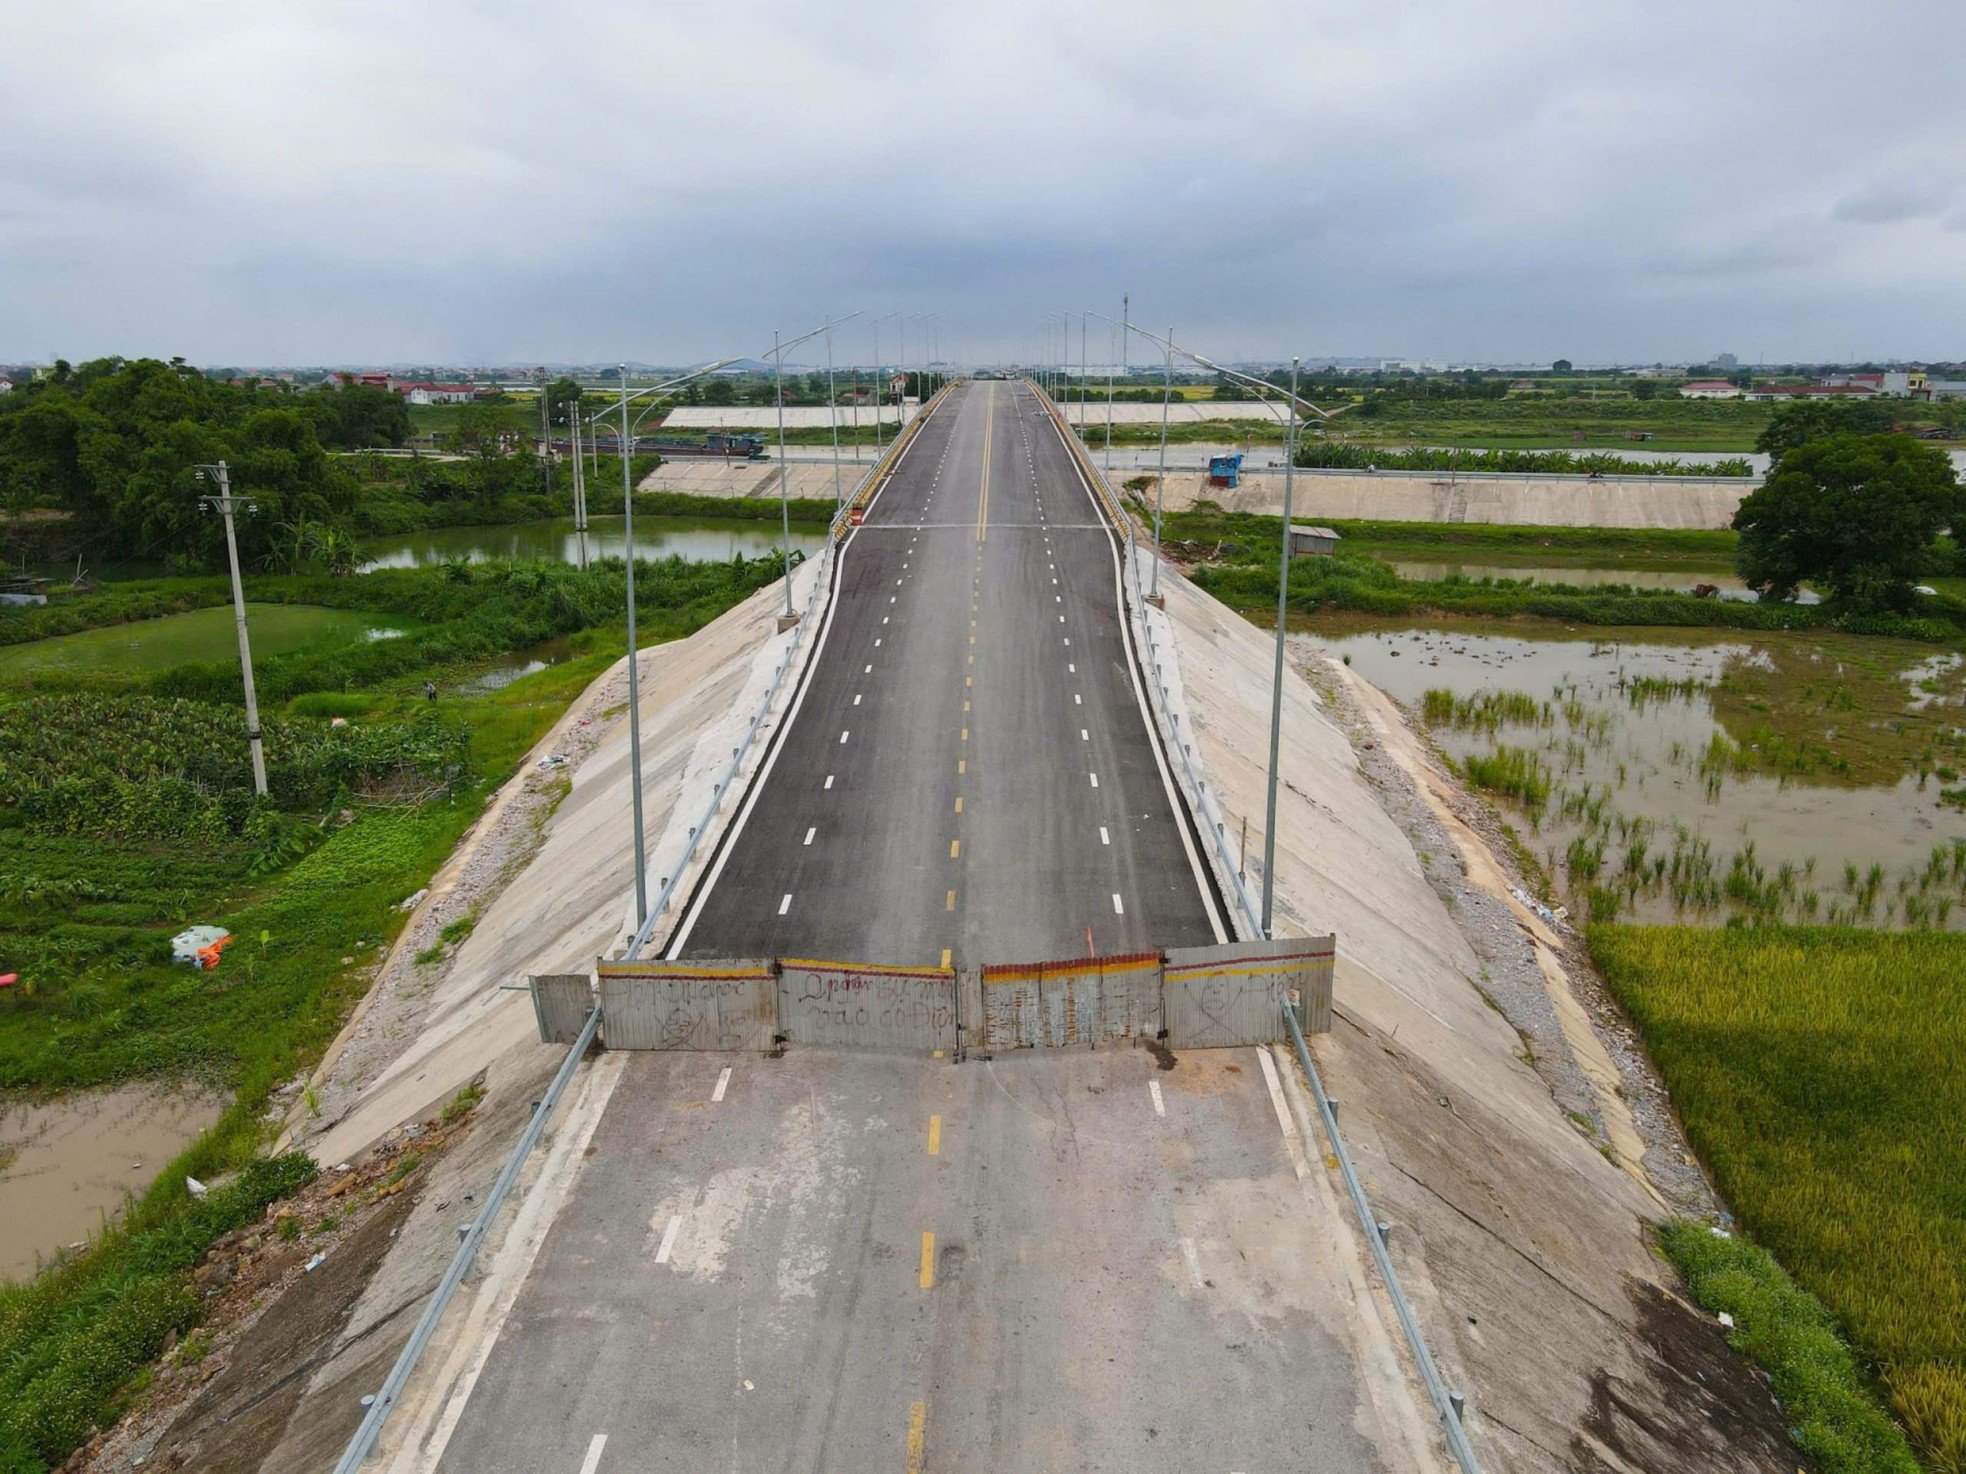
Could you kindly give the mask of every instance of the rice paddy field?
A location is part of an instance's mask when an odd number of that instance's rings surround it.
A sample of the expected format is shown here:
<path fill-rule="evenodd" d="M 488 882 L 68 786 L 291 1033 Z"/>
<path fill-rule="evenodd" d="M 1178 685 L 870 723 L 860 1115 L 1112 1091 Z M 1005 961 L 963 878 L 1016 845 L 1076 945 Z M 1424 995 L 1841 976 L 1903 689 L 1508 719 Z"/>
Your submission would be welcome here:
<path fill-rule="evenodd" d="M 1902 1423 L 1926 1468 L 1944 1474 L 1966 1472 L 1966 1067 L 1966 938 L 1956 934 L 1773 926 L 1715 929 L 1600 924 L 1587 933 L 1592 957 L 1643 1033 L 1693 1144 L 1744 1228 L 1826 1307 Z"/>

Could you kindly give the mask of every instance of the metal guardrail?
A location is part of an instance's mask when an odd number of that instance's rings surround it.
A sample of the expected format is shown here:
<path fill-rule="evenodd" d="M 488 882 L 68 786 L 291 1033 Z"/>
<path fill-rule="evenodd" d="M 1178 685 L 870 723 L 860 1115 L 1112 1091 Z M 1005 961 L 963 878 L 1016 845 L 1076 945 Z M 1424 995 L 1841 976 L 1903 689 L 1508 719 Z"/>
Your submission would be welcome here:
<path fill-rule="evenodd" d="M 355 1474 L 372 1452 L 382 1427 L 395 1406 L 525 1162 L 537 1144 L 547 1119 L 598 1032 L 603 1013 L 596 1003 L 528 1122 L 476 1217 L 462 1231 L 461 1242 L 380 1389 L 367 1400 L 366 1414 L 335 1467 L 335 1474 Z M 852 511 L 891 469 L 946 387 L 915 418 L 843 502 L 832 522 L 821 558 L 825 568 L 817 578 L 791 644 L 716 789 L 701 821 L 692 828 L 685 850 L 625 953 L 626 960 L 636 959 L 666 907 L 765 720 L 816 611 L 838 571 L 837 548 Z"/>
<path fill-rule="evenodd" d="M 542 1132 L 545 1123 L 598 1030 L 601 1017 L 598 1006 L 590 1011 L 580 1034 L 571 1047 L 544 1096 L 535 1104 L 525 1129 L 477 1216 L 463 1231 L 463 1239 L 403 1349 L 378 1392 L 368 1399 L 366 1414 L 335 1467 L 335 1474 L 355 1474 L 368 1456 L 385 1420 L 393 1410 L 455 1291 L 470 1268 L 478 1248 Z"/>
<path fill-rule="evenodd" d="M 1286 1004 L 1282 1012 L 1300 1064 L 1309 1082 L 1321 1124 L 1425 1388 L 1440 1417 L 1448 1446 L 1464 1474 L 1482 1474 L 1464 1426 L 1465 1397 L 1445 1385 L 1389 1255 L 1385 1228 L 1378 1222 L 1338 1125 L 1337 1104 L 1329 1096 L 1307 1048 L 1295 1007 Z M 1175 731 L 1173 740 L 1200 808 L 1203 825 L 1213 834 L 1224 870 L 1233 883 L 1253 940 L 1264 934 L 1245 881 L 1227 855 L 1225 824 L 1191 762 L 1189 746 Z M 1087 447 L 1065 424 L 1055 404 L 1038 388 L 1077 463 L 1093 478 L 1110 504 L 1118 504 Z M 1133 605 L 1147 634 L 1150 655 L 1156 650 L 1146 623 L 1138 579 L 1138 560 L 1134 555 L 1135 536 L 1131 516 L 1123 517 Z M 1151 674 L 1160 698 L 1157 708 L 1171 731 L 1175 722 L 1157 659 Z"/>
<path fill-rule="evenodd" d="M 1427 1346 L 1424 1335 L 1392 1263 L 1386 1241 L 1388 1228 L 1376 1219 L 1337 1123 L 1337 1103 L 1330 1098 L 1307 1048 L 1295 1008 L 1286 1004 L 1283 1014 L 1299 1062 L 1311 1086 L 1321 1125 L 1341 1174 L 1423 1382 L 1441 1420 L 1449 1447 L 1464 1474 L 1480 1474 L 1480 1467 L 1464 1426 L 1465 1397 L 1447 1387 Z"/>

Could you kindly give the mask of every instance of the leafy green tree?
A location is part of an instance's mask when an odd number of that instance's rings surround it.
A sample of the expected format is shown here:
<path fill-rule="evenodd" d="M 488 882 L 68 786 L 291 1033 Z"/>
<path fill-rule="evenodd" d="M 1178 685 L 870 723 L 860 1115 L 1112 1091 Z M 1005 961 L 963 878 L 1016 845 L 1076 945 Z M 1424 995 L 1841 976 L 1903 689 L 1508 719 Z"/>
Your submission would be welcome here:
<path fill-rule="evenodd" d="M 729 378 L 715 375 L 704 382 L 701 397 L 702 403 L 710 406 L 727 407 L 737 404 L 737 395 L 735 387 Z"/>
<path fill-rule="evenodd" d="M 1567 359 L 1559 359 L 1553 362 L 1551 371 L 1556 374 L 1570 374 L 1573 370 L 1573 363 Z"/>
<path fill-rule="evenodd" d="M 382 386 L 350 383 L 337 387 L 331 384 L 303 395 L 298 402 L 314 423 L 317 435 L 323 444 L 342 451 L 406 445 L 414 427 L 405 397 Z"/>
<path fill-rule="evenodd" d="M 1771 463 L 1778 463 L 1785 454 L 1813 440 L 1831 436 L 1881 434 L 1889 431 L 1894 421 L 1894 409 L 1886 402 L 1858 399 L 1805 399 L 1779 406 L 1756 442 L 1756 450 L 1771 457 Z"/>
<path fill-rule="evenodd" d="M 1771 597 L 1790 599 L 1804 580 L 1822 584 L 1835 597 L 1874 607 L 1905 608 L 1911 601 L 1910 586 L 1934 537 L 1966 518 L 1966 503 L 1946 454 L 1905 436 L 1842 434 L 1813 439 L 1785 452 L 1762 486 L 1743 499 L 1732 525 L 1740 533 L 1736 568 L 1745 583 Z"/>
<path fill-rule="evenodd" d="M 549 383 L 545 390 L 551 424 L 563 426 L 570 425 L 572 414 L 582 403 L 582 389 L 572 377 L 564 376 Z"/>
<path fill-rule="evenodd" d="M 1638 401 L 1650 401 L 1656 397 L 1658 386 L 1656 381 L 1648 379 L 1634 380 L 1631 386 L 1632 397 Z"/>

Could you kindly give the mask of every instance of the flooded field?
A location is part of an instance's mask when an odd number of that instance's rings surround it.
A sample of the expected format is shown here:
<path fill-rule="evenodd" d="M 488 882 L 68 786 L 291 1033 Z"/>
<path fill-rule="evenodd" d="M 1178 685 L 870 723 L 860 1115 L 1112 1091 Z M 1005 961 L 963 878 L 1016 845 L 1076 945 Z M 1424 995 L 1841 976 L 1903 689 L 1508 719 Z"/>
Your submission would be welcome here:
<path fill-rule="evenodd" d="M 164 670 L 184 663 L 238 660 L 233 609 L 225 605 L 0 647 L 0 677 L 50 669 L 105 669 L 125 673 Z M 410 622 L 369 614 L 308 605 L 247 603 L 249 633 L 256 658 L 401 634 Z"/>
<path fill-rule="evenodd" d="M 1744 635 L 1655 629 L 1578 631 L 1471 620 L 1422 629 L 1371 618 L 1322 616 L 1299 639 L 1348 661 L 1355 670 L 1404 705 L 1473 783 L 1493 794 L 1528 855 L 1551 876 L 1555 897 L 1582 917 L 1718 923 L 1732 917 L 1966 930 L 1966 657 L 1900 641 L 1825 634 Z"/>
<path fill-rule="evenodd" d="M 25 1278 L 54 1253 L 93 1235 L 122 1208 L 126 1195 L 142 1191 L 165 1165 L 217 1119 L 223 1106 L 218 1097 L 185 1090 L 132 1086 L 112 1090 L 75 1093 L 53 1102 L 0 1105 L 0 1278 Z"/>
<path fill-rule="evenodd" d="M 361 572 L 382 568 L 435 566 L 454 559 L 575 562 L 576 554 L 575 528 L 570 517 L 499 526 L 442 528 L 363 542 Z M 782 549 L 783 531 L 777 523 L 730 519 L 641 516 L 636 518 L 635 539 L 638 558 L 649 559 L 680 557 L 692 562 L 724 562 L 735 556 L 758 557 Z M 590 557 L 621 558 L 626 546 L 622 516 L 589 517 Z M 825 526 L 793 523 L 792 549 L 812 553 L 824 544 Z"/>
<path fill-rule="evenodd" d="M 1620 585 L 1639 589 L 1690 593 L 1703 584 L 1714 587 L 1719 598 L 1751 602 L 1759 598 L 1729 569 L 1711 568 L 1665 571 L 1613 567 L 1516 565 L 1490 562 L 1387 560 L 1402 579 L 1429 581 L 1462 578 L 1473 581 L 1508 580 L 1577 587 Z M 1806 589 L 1800 592 L 1797 603 L 1818 604 L 1821 596 Z"/>

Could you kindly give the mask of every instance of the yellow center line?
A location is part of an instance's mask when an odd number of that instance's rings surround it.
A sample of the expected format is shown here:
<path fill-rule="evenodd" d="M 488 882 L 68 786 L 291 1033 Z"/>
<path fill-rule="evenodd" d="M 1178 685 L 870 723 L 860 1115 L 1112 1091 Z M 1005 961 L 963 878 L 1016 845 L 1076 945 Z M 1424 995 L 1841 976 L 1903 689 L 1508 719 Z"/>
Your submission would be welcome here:
<path fill-rule="evenodd" d="M 919 1287 L 925 1290 L 932 1287 L 934 1280 L 934 1249 L 935 1237 L 932 1232 L 925 1231 L 922 1236 L 921 1254 L 919 1276 Z"/>
<path fill-rule="evenodd" d="M 964 726 L 961 730 L 960 740 L 966 742 L 968 739 L 968 730 Z"/>
<path fill-rule="evenodd" d="M 932 1115 L 930 1119 L 927 1148 L 927 1154 L 931 1156 L 938 1156 L 941 1139 L 941 1119 L 939 1115 Z"/>
<path fill-rule="evenodd" d="M 911 1403 L 909 1424 L 907 1436 L 907 1474 L 922 1474 L 925 1451 L 925 1403 L 918 1400 Z"/>
<path fill-rule="evenodd" d="M 953 912 L 955 905 L 955 890 L 947 891 L 946 910 Z"/>
<path fill-rule="evenodd" d="M 951 840 L 950 858 L 954 859 L 959 857 L 959 852 L 960 840 Z"/>
<path fill-rule="evenodd" d="M 976 541 L 980 543 L 985 541 L 988 517 L 990 471 L 994 416 L 994 396 L 990 396 L 986 413 L 986 426 L 979 489 L 979 499 L 976 522 Z"/>
<path fill-rule="evenodd" d="M 946 969 L 950 966 L 952 957 L 952 949 L 945 948 L 942 952 L 941 957 L 941 966 Z"/>
<path fill-rule="evenodd" d="M 961 813 L 963 809 L 963 797 L 959 795 L 955 798 L 954 809 L 955 813 Z M 959 772 L 961 764 L 959 759 Z"/>

